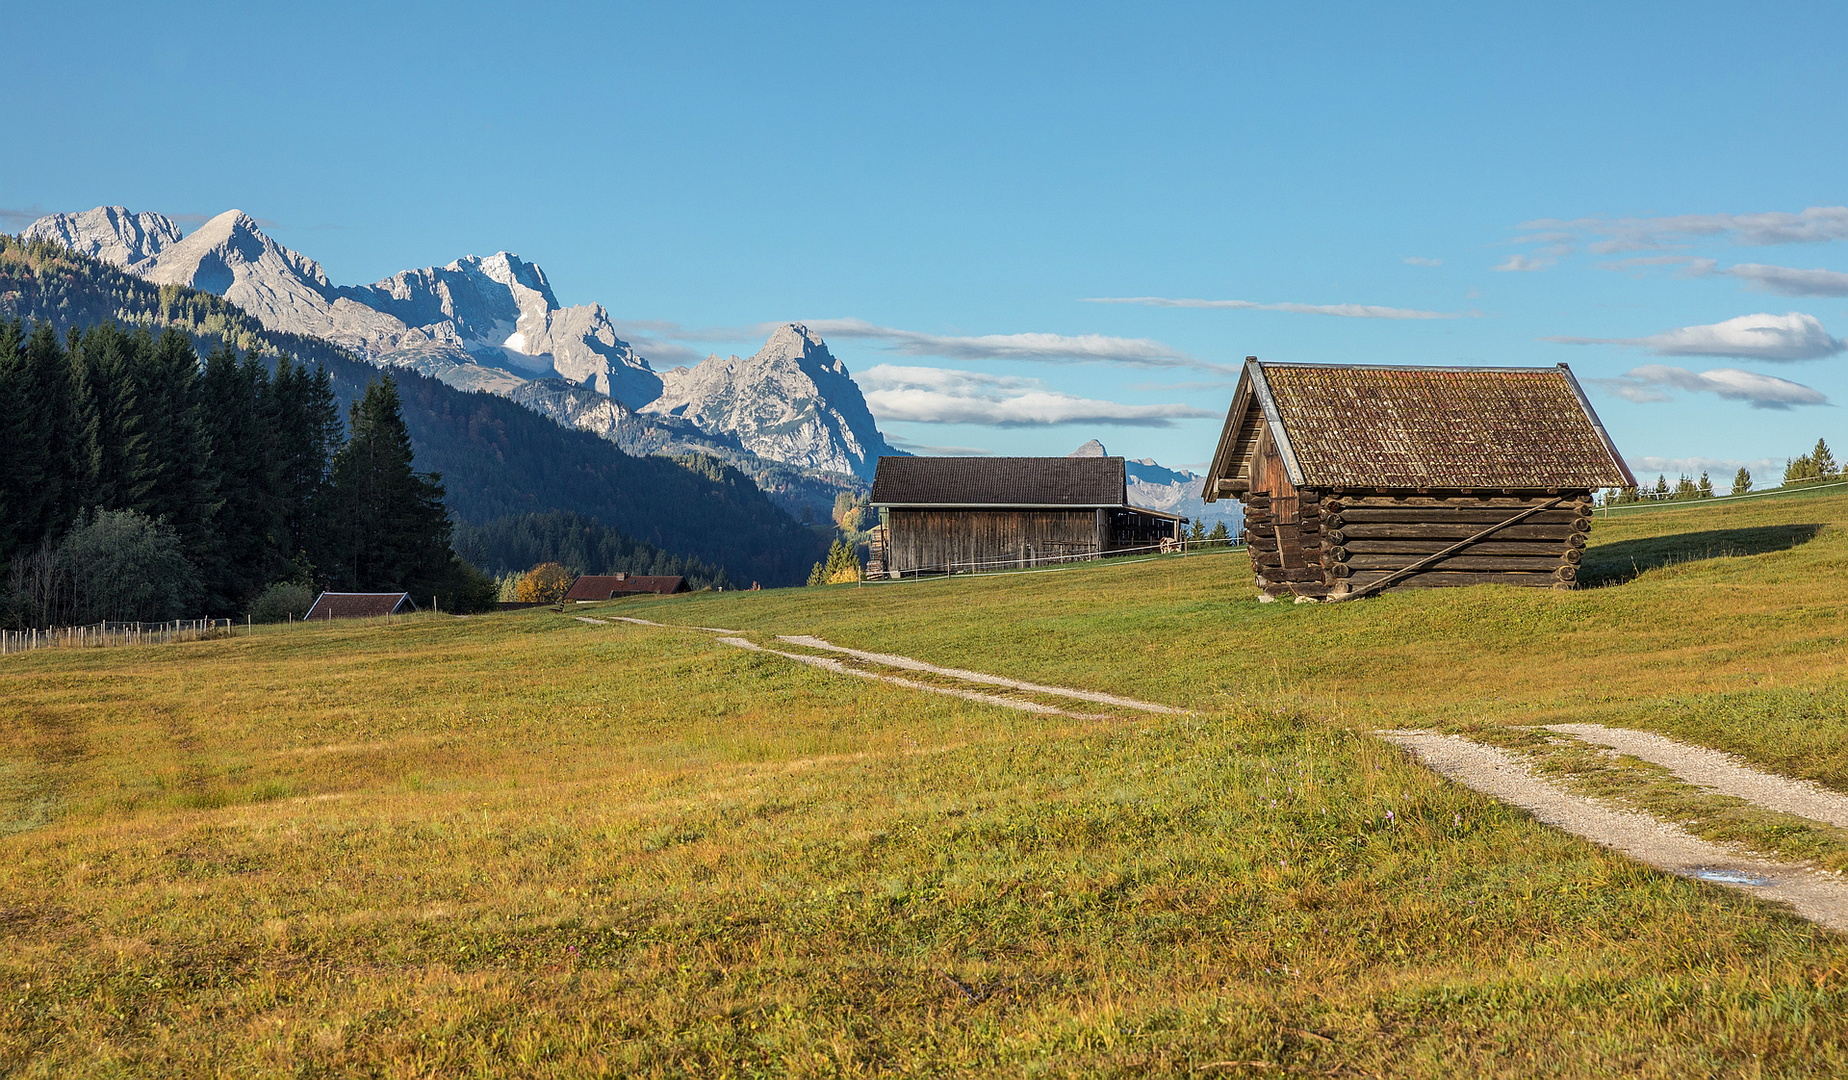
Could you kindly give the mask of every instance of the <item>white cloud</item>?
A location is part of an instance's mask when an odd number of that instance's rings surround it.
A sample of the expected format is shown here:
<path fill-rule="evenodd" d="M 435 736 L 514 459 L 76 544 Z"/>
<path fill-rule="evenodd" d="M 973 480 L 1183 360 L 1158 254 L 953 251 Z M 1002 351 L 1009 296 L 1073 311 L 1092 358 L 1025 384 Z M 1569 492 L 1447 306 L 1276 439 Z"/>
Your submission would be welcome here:
<path fill-rule="evenodd" d="M 1848 296 L 1848 273 L 1818 269 L 1800 269 L 1771 265 L 1750 263 L 1734 265 L 1723 272 L 1746 281 L 1756 289 L 1788 296 L 1823 297 L 1837 297 Z"/>
<path fill-rule="evenodd" d="M 1197 359 L 1160 341 L 1089 334 L 1071 336 L 1046 333 L 1022 333 L 973 336 L 950 336 L 878 326 L 856 318 L 805 321 L 806 327 L 825 337 L 881 340 L 888 350 L 905 355 L 942 357 L 963 360 L 997 359 L 1008 360 L 1102 362 L 1154 368 L 1189 368 L 1209 370 L 1237 370 Z"/>
<path fill-rule="evenodd" d="M 1747 469 L 1759 490 L 1776 484 L 1771 481 L 1781 477 L 1785 464 L 1784 460 L 1767 458 L 1748 460 L 1739 459 L 1671 458 L 1655 456 L 1644 456 L 1626 459 L 1641 481 L 1645 474 L 1662 475 L 1671 479 L 1683 475 L 1696 477 L 1706 472 L 1714 480 L 1716 491 L 1722 495 L 1730 490 L 1731 479 L 1741 467 Z"/>
<path fill-rule="evenodd" d="M 1002 427 L 1022 427 L 1078 423 L 1169 428 L 1174 420 L 1215 416 L 1213 412 L 1179 404 L 1134 405 L 1082 398 L 1046 389 L 1041 380 L 931 367 L 876 365 L 857 378 L 872 414 L 881 422 L 960 423 Z"/>
<path fill-rule="evenodd" d="M 1821 391 L 1787 380 L 1737 369 L 1723 368 L 1697 373 L 1684 368 L 1662 365 L 1644 365 L 1615 378 L 1587 380 L 1595 385 L 1633 402 L 1648 403 L 1672 400 L 1673 390 L 1712 393 L 1724 399 L 1743 401 L 1758 409 L 1786 409 L 1800 405 L 1827 405 L 1829 400 Z"/>
<path fill-rule="evenodd" d="M 1654 217 L 1543 219 L 1522 223 L 1521 228 L 1538 231 L 1521 238 L 1524 243 L 1575 244 L 1589 242 L 1589 250 L 1602 254 L 1642 250 L 1658 250 L 1702 238 L 1728 239 L 1740 245 L 1763 246 L 1848 239 L 1848 206 L 1810 207 L 1796 213 L 1779 211 L 1738 214 L 1696 214 Z"/>
<path fill-rule="evenodd" d="M 1084 299 L 1086 303 L 1127 304 L 1162 307 L 1269 311 L 1354 318 L 1427 320 L 1471 317 L 1463 314 L 1345 303 L 1341 304 L 1267 303 L 1239 300 L 1214 300 L 1187 298 L 1144 297 L 1101 297 Z"/>
<path fill-rule="evenodd" d="M 1815 359 L 1831 356 L 1848 349 L 1848 342 L 1831 336 L 1814 316 L 1794 312 L 1783 315 L 1759 314 L 1742 316 L 1714 324 L 1678 328 L 1647 337 L 1622 339 L 1571 337 L 1549 337 L 1542 340 L 1564 344 L 1613 344 L 1642 347 L 1664 356 L 1724 356 L 1783 362 Z"/>
<path fill-rule="evenodd" d="M 1440 258 L 1429 258 L 1425 257 L 1411 256 L 1404 259 L 1404 263 L 1408 265 L 1423 267 L 1438 267 L 1442 265 L 1443 260 Z"/>
<path fill-rule="evenodd" d="M 1549 257 L 1533 257 L 1521 254 L 1513 254 L 1503 262 L 1490 268 L 1494 272 L 1529 272 L 1546 270 L 1555 265 L 1556 259 Z"/>

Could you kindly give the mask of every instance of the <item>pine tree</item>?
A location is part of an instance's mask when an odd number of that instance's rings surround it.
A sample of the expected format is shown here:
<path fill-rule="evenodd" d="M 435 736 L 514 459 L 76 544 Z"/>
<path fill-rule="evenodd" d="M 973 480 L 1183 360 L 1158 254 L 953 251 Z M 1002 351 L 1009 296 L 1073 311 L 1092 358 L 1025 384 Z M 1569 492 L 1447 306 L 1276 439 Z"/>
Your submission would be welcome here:
<path fill-rule="evenodd" d="M 80 337 L 70 355 L 77 424 L 75 449 L 79 459 L 84 508 L 125 509 L 141 505 L 153 483 L 141 413 L 137 397 L 138 340 L 111 322 L 94 327 Z"/>
<path fill-rule="evenodd" d="M 1731 494 L 1735 496 L 1747 494 L 1752 490 L 1753 483 L 1750 472 L 1742 466 L 1734 477 Z"/>
<path fill-rule="evenodd" d="M 1819 438 L 1818 442 L 1809 457 L 1814 469 L 1814 476 L 1819 479 L 1833 479 L 1841 471 L 1824 439 Z"/>
<path fill-rule="evenodd" d="M 1229 539 L 1229 531 L 1223 520 L 1216 523 L 1214 527 L 1206 538 L 1213 541 L 1224 541 Z"/>
<path fill-rule="evenodd" d="M 403 419 L 395 382 L 388 376 L 369 384 L 365 395 L 349 412 L 349 440 L 334 457 L 324 504 L 327 533 L 319 566 L 338 586 L 363 590 L 396 589 L 425 590 L 442 579 L 449 566 L 451 526 L 443 501 L 444 492 L 438 475 L 418 473 L 413 470 L 413 449 Z"/>
<path fill-rule="evenodd" d="M 151 482 L 135 508 L 153 519 L 166 521 L 179 536 L 184 548 L 196 561 L 207 545 L 219 506 L 212 494 L 208 445 L 200 416 L 199 363 L 189 338 L 170 328 L 157 340 L 139 347 L 144 356 L 136 382 Z"/>
<path fill-rule="evenodd" d="M 254 353 L 240 361 L 236 350 L 222 341 L 208 355 L 198 384 L 201 409 L 208 422 L 208 479 L 218 504 L 212 536 L 198 556 L 207 585 L 207 607 L 217 613 L 240 611 L 276 578 L 268 541 L 274 508 L 269 469 L 267 428 L 262 415 L 262 399 L 267 389 L 267 371 Z"/>
<path fill-rule="evenodd" d="M 268 544 L 280 556 L 292 557 L 313 546 L 313 506 L 326 481 L 331 458 L 340 444 L 341 423 L 330 377 L 321 366 L 311 372 L 285 355 L 279 358 L 260 407 L 269 430 L 269 480 L 274 499 Z"/>
<path fill-rule="evenodd" d="M 1653 490 L 1657 498 L 1665 498 L 1669 495 L 1670 489 L 1665 477 L 1665 475 L 1659 474 L 1658 479 Z"/>
<path fill-rule="evenodd" d="M 1207 536 L 1202 519 L 1194 519 L 1187 537 L 1190 541 L 1201 541 L 1206 540 Z"/>
<path fill-rule="evenodd" d="M 1713 486 L 1709 475 L 1704 471 L 1700 477 L 1697 487 L 1697 497 L 1702 498 L 1712 498 L 1714 495 Z"/>

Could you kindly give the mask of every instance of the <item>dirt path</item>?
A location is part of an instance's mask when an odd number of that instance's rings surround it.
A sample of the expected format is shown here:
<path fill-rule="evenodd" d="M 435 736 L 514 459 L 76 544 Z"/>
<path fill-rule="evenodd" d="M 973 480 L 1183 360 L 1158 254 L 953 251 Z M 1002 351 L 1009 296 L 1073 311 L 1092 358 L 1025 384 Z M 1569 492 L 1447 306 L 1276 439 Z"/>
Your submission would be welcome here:
<path fill-rule="evenodd" d="M 1591 724 L 1548 724 L 1547 730 L 1575 736 L 1668 769 L 1684 781 L 1770 809 L 1848 829 L 1848 798 L 1808 781 L 1796 780 L 1754 769 L 1731 754 L 1681 743 L 1656 734 Z"/>
<path fill-rule="evenodd" d="M 1028 692 L 1058 696 L 1162 714 L 1180 714 L 1186 711 L 1174 707 L 1102 693 L 1043 685 L 962 669 L 941 667 L 899 655 L 870 652 L 838 646 L 815 637 L 800 635 L 779 635 L 778 639 L 791 644 L 835 652 L 886 666 L 941 675 L 965 681 L 1005 687 Z"/>
<path fill-rule="evenodd" d="M 973 691 L 941 686 L 850 668 L 838 660 L 784 652 L 763 647 L 739 637 L 719 637 L 719 642 L 735 647 L 782 657 L 835 673 L 857 677 L 901 687 L 960 698 L 985 704 L 1042 714 L 1058 715 L 1089 720 L 1109 718 L 1104 714 L 1077 713 L 1052 706 Z"/>
<path fill-rule="evenodd" d="M 1568 793 L 1533 775 L 1522 762 L 1507 752 L 1458 737 L 1418 731 L 1380 731 L 1379 736 L 1410 750 L 1431 768 L 1450 779 L 1532 813 L 1538 820 L 1629 856 L 1655 868 L 1683 876 L 1721 884 L 1763 898 L 1787 902 L 1802 916 L 1836 930 L 1848 932 L 1848 883 L 1809 868 L 1742 855 L 1645 814 L 1615 810 Z"/>

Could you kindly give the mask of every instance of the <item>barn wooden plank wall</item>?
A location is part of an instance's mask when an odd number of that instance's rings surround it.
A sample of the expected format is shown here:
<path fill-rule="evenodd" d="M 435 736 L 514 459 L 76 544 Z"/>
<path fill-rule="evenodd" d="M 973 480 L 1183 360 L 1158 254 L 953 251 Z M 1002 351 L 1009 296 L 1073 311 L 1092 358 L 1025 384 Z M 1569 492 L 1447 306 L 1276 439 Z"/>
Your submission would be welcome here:
<path fill-rule="evenodd" d="M 917 510 L 893 508 L 887 512 L 888 536 L 883 559 L 887 568 L 904 573 L 993 568 L 998 561 L 1011 559 L 1018 565 L 1032 565 L 1045 560 L 1096 553 L 1099 549 L 1098 515 L 1094 509 L 1062 510 Z"/>
<path fill-rule="evenodd" d="M 1452 546 L 1518 514 L 1560 499 L 1559 505 L 1536 512 L 1391 584 L 1392 589 L 1491 583 L 1552 588 L 1573 588 L 1591 524 L 1592 500 L 1590 491 L 1512 495 L 1422 495 L 1358 494 L 1304 490 L 1296 494 L 1297 522 L 1286 522 L 1287 508 L 1274 513 L 1271 497 L 1254 493 L 1246 496 L 1246 536 L 1259 586 L 1272 596 L 1339 597 Z"/>

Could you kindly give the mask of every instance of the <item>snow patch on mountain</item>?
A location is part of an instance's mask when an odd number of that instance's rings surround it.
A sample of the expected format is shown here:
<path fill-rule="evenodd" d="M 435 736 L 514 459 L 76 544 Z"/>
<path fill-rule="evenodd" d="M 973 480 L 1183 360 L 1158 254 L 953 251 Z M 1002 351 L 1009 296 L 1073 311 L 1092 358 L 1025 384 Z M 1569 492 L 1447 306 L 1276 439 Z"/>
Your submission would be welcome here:
<path fill-rule="evenodd" d="M 1226 523 L 1228 530 L 1236 534 L 1242 524 L 1242 506 L 1235 500 L 1222 500 L 1209 504 L 1203 500 L 1204 477 L 1192 472 L 1167 468 L 1147 457 L 1125 461 L 1128 501 L 1132 505 L 1185 516 L 1191 521 L 1201 521 L 1208 528 L 1221 521 Z M 1073 457 L 1096 457 L 1109 456 L 1101 441 L 1093 439 L 1067 456 Z"/>

